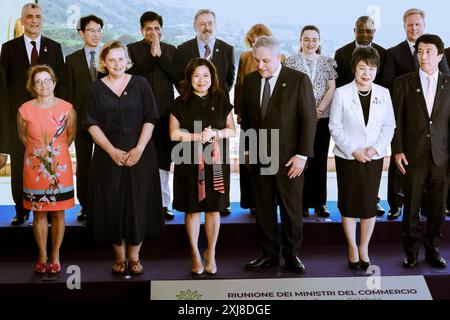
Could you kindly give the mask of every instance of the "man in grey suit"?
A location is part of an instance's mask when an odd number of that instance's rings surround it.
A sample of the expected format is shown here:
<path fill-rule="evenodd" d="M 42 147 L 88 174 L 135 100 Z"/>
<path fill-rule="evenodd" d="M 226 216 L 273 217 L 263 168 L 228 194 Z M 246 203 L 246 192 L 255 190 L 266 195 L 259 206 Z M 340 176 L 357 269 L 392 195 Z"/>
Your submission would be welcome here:
<path fill-rule="evenodd" d="M 73 105 L 77 113 L 77 134 L 75 140 L 77 169 L 76 170 L 77 182 L 76 180 L 77 193 L 77 197 L 81 207 L 77 220 L 83 222 L 87 219 L 85 207 L 87 202 L 88 190 L 88 179 L 92 153 L 94 144 L 92 138 L 88 132 L 82 129 L 81 123 L 83 118 L 84 109 L 84 105 L 83 101 L 86 90 L 90 84 L 98 78 L 97 68 L 98 64 L 99 47 L 101 42 L 103 30 L 103 20 L 96 16 L 91 15 L 80 18 L 78 28 L 78 32 L 84 43 L 84 47 L 66 57 L 68 99 Z"/>

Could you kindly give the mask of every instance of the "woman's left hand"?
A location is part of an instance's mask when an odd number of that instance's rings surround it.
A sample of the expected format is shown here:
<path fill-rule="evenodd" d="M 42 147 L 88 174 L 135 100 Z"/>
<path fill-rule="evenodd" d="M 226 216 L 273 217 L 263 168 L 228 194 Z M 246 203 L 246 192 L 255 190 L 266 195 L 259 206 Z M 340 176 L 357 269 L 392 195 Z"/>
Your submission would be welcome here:
<path fill-rule="evenodd" d="M 323 111 L 318 108 L 316 108 L 316 114 L 317 120 L 321 119 L 323 117 L 324 113 Z"/>
<path fill-rule="evenodd" d="M 137 164 L 141 157 L 143 152 L 143 149 L 136 147 L 134 148 L 133 148 L 127 153 L 125 157 L 126 161 L 125 162 L 125 166 L 131 167 Z"/>

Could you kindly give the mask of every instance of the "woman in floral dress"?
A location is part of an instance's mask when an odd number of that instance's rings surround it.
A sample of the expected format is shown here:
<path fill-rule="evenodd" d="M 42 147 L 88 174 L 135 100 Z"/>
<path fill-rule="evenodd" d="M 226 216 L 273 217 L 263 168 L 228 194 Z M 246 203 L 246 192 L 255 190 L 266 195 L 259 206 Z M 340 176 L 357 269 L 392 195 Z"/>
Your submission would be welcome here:
<path fill-rule="evenodd" d="M 25 147 L 23 183 L 24 207 L 33 211 L 33 231 L 39 250 L 39 255 L 35 270 L 41 274 L 58 274 L 61 269 L 59 253 L 64 235 L 65 225 L 65 210 L 74 206 L 74 194 L 72 166 L 69 151 L 69 147 L 75 138 L 76 128 L 76 115 L 71 104 L 54 96 L 54 90 L 56 83 L 55 73 L 48 65 L 38 65 L 30 69 L 27 84 L 27 90 L 36 98 L 23 104 L 19 109 L 17 117 L 19 136 Z M 51 230 L 52 246 L 49 265 L 47 265 L 48 212 L 52 214 L 52 226 Z"/>

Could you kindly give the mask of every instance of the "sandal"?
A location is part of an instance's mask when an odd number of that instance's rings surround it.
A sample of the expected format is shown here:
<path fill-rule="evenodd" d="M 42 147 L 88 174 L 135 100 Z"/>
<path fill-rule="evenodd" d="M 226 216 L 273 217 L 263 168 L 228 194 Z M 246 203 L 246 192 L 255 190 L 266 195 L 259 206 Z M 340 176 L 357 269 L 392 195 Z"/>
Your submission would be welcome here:
<path fill-rule="evenodd" d="M 137 261 L 129 261 L 129 270 L 130 274 L 138 275 L 139 274 L 143 274 L 144 272 L 144 268 L 139 260 Z"/>
<path fill-rule="evenodd" d="M 35 267 L 35 272 L 39 274 L 46 274 L 47 272 L 47 263 L 45 262 L 41 263 L 43 262 L 38 262 Z"/>
<path fill-rule="evenodd" d="M 125 260 L 121 261 L 119 260 L 115 260 L 112 269 L 112 273 L 115 274 L 120 275 L 124 275 L 126 272 L 126 262 Z"/>
<path fill-rule="evenodd" d="M 59 274 L 61 271 L 61 265 L 58 263 L 49 263 L 48 266 L 48 273 L 51 274 Z"/>

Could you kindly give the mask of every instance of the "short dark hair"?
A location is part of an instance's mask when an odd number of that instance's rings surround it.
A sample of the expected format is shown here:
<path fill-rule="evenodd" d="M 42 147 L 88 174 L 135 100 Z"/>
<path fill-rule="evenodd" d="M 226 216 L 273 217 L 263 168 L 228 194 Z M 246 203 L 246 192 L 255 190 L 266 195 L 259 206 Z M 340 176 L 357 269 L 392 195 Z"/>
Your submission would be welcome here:
<path fill-rule="evenodd" d="M 362 48 L 357 48 L 353 53 L 351 61 L 351 64 L 353 73 L 355 72 L 357 64 L 361 61 L 365 62 L 367 65 L 372 66 L 376 66 L 377 68 L 377 72 L 379 72 L 380 66 L 380 57 L 378 52 L 375 48 L 371 47 L 360 47 Z"/>
<path fill-rule="evenodd" d="M 193 58 L 186 67 L 185 72 L 184 79 L 180 82 L 181 92 L 181 101 L 186 102 L 191 98 L 193 94 L 193 89 L 191 85 L 192 80 L 192 76 L 195 71 L 197 67 L 204 66 L 208 68 L 211 75 L 211 85 L 208 90 L 210 94 L 214 97 L 223 94 L 223 92 L 220 87 L 216 69 L 213 63 L 206 59 L 202 58 Z"/>
<path fill-rule="evenodd" d="M 158 22 L 160 25 L 162 29 L 163 25 L 163 19 L 160 15 L 156 13 L 151 11 L 148 11 L 141 15 L 140 22 L 141 28 L 143 28 L 145 24 L 145 23 L 153 21 L 158 21 Z"/>
<path fill-rule="evenodd" d="M 103 29 L 104 24 L 103 20 L 100 18 L 94 15 L 89 15 L 80 18 L 78 27 L 78 31 L 82 31 L 84 32 L 87 25 L 92 21 L 99 24 Z"/>
<path fill-rule="evenodd" d="M 430 44 L 434 44 L 437 48 L 438 52 L 439 55 L 444 53 L 444 44 L 442 40 L 438 35 L 432 34 L 423 34 L 423 35 L 419 37 L 416 41 L 415 45 L 416 51 L 418 48 L 420 43 Z"/>
<path fill-rule="evenodd" d="M 369 22 L 370 21 L 374 26 L 374 20 L 369 16 L 362 16 L 358 17 L 355 23 L 355 27 L 358 27 L 359 24 L 365 24 Z"/>

